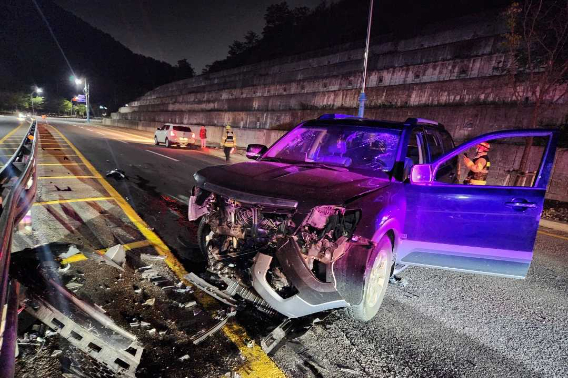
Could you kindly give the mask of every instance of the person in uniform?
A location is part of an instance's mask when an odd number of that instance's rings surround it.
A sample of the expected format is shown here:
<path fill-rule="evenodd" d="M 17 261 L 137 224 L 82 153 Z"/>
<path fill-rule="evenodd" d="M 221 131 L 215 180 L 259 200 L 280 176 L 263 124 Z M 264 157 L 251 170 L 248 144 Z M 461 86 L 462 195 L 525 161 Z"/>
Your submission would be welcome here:
<path fill-rule="evenodd" d="M 223 147 L 226 158 L 226 161 L 229 163 L 231 150 L 236 147 L 236 139 L 231 127 L 229 124 L 227 124 L 223 133 L 222 139 L 221 142 L 221 146 Z"/>
<path fill-rule="evenodd" d="M 483 142 L 479 144 L 478 143 L 475 157 L 471 159 L 464 154 L 463 160 L 465 165 L 469 170 L 465 180 L 464 179 L 464 184 L 471 185 L 486 185 L 488 175 L 490 166 L 490 160 L 488 154 L 489 149 L 490 151 L 490 144 L 486 142 Z"/>

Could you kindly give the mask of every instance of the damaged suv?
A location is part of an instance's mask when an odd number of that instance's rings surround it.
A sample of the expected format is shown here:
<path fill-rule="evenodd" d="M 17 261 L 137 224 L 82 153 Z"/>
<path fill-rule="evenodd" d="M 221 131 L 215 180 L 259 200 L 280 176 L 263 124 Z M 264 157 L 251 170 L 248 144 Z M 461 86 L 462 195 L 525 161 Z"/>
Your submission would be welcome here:
<path fill-rule="evenodd" d="M 294 318 L 322 311 L 344 307 L 354 319 L 368 321 L 377 313 L 392 275 L 408 266 L 417 265 L 520 278 L 528 272 L 547 185 L 552 170 L 557 136 L 554 130 L 512 130 L 495 132 L 478 137 L 456 148 L 450 134 L 437 122 L 420 119 L 409 119 L 405 122 L 380 121 L 341 115 L 324 115 L 317 119 L 301 123 L 269 148 L 261 145 L 248 145 L 247 156 L 254 161 L 206 168 L 195 173 L 196 186 L 189 201 L 189 220 L 199 220 L 198 236 L 200 249 L 208 261 L 208 270 L 219 276 L 228 296 L 252 302 L 260 309 Z M 522 186 L 510 185 L 510 176 L 504 185 L 490 182 L 485 186 L 464 185 L 460 183 L 459 155 L 482 142 L 503 143 L 516 138 L 543 138 L 542 157 L 537 165 L 533 180 Z"/>

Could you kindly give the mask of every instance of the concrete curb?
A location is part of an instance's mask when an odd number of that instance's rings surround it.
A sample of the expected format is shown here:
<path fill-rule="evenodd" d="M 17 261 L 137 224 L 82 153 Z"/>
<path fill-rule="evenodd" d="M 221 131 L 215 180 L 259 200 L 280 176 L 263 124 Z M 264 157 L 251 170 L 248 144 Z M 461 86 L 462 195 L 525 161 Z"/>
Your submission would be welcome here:
<path fill-rule="evenodd" d="M 547 220 L 545 219 L 541 219 L 539 225 L 540 223 L 540 226 L 552 229 L 559 231 L 568 233 L 568 224 L 560 222 Z"/>

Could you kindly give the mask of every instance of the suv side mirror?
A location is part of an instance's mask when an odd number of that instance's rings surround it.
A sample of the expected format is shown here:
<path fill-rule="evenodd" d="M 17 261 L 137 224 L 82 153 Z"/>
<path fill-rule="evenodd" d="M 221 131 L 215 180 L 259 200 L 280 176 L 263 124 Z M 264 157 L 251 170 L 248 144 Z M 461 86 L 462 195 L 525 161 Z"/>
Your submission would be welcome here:
<path fill-rule="evenodd" d="M 250 144 L 247 146 L 246 157 L 254 160 L 258 160 L 268 149 L 265 145 L 257 144 Z"/>
<path fill-rule="evenodd" d="M 416 184 L 423 184 L 432 182 L 433 177 L 432 172 L 432 168 L 430 164 L 418 164 L 411 167 L 410 179 L 411 183 Z"/>

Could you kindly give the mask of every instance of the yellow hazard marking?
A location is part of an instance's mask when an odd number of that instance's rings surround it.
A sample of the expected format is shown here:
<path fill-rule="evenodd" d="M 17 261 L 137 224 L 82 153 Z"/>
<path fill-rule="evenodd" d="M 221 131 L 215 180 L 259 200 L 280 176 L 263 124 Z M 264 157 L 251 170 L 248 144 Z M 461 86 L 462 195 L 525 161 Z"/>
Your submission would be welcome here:
<path fill-rule="evenodd" d="M 0 147 L 0 149 L 15 150 L 18 148 L 16 147 Z"/>
<path fill-rule="evenodd" d="M 79 176 L 68 175 L 66 176 L 41 176 L 37 178 L 40 179 L 102 179 L 102 177 L 100 176 L 94 176 L 96 175 L 90 176 L 89 175 Z"/>
<path fill-rule="evenodd" d="M 54 205 L 66 203 L 85 202 L 106 201 L 111 201 L 115 199 L 111 197 L 93 197 L 91 198 L 67 199 L 54 200 L 41 202 L 36 202 L 32 205 L 35 206 L 39 206 Z"/>
<path fill-rule="evenodd" d="M 4 137 L 0 139 L 0 144 L 3 143 L 9 138 L 19 129 L 20 129 L 23 124 L 23 122 L 21 122 L 18 126 L 4 136 Z M 21 137 L 20 139 L 22 139 Z"/>
<path fill-rule="evenodd" d="M 79 253 L 67 258 L 62 260 L 61 263 L 62 264 L 74 263 L 75 262 L 86 260 L 88 259 L 84 254 L 80 253 Z"/>
<path fill-rule="evenodd" d="M 565 240 L 568 240 L 568 237 L 551 233 L 539 230 L 538 233 L 553 237 Z"/>
<path fill-rule="evenodd" d="M 41 148 L 44 150 L 53 150 L 68 149 L 72 147 L 67 146 L 62 146 L 60 147 L 51 147 Z"/>
<path fill-rule="evenodd" d="M 248 348 L 244 343 L 244 339 L 248 338 L 245 329 L 235 322 L 231 322 L 223 327 L 223 332 L 238 348 L 242 355 L 246 358 L 247 362 L 236 371 L 243 378 L 253 377 L 285 378 L 285 375 L 260 347 L 256 345 L 252 348 Z M 104 188 L 114 199 L 130 220 L 155 249 L 157 253 L 166 257 L 165 262 L 181 281 L 188 286 L 194 286 L 183 277 L 188 273 L 183 266 L 173 254 L 169 248 L 135 211 L 127 201 L 105 179 L 101 177 L 100 182 Z M 53 130 L 65 140 L 93 175 L 99 175 L 98 171 L 94 167 L 70 141 L 55 127 L 49 125 Z M 205 293 L 195 292 L 197 299 L 206 310 L 212 309 L 218 305 L 216 301 Z"/>

